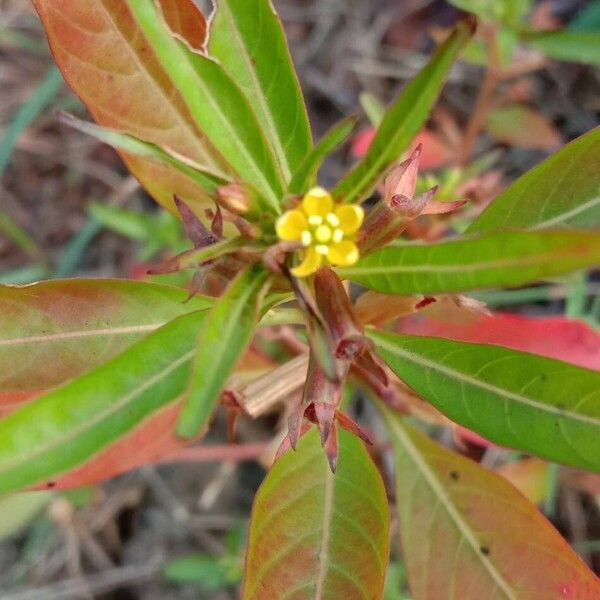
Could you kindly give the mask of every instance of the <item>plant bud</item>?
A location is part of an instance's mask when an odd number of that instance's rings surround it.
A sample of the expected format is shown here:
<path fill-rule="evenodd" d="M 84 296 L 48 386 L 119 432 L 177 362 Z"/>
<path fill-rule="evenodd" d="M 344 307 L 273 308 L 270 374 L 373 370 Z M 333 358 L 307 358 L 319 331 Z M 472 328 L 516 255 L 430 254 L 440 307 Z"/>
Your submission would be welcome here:
<path fill-rule="evenodd" d="M 216 197 L 217 203 L 224 208 L 236 214 L 241 215 L 247 214 L 251 210 L 253 203 L 251 193 L 243 184 L 237 183 L 233 183 L 229 185 L 218 187 Z"/>

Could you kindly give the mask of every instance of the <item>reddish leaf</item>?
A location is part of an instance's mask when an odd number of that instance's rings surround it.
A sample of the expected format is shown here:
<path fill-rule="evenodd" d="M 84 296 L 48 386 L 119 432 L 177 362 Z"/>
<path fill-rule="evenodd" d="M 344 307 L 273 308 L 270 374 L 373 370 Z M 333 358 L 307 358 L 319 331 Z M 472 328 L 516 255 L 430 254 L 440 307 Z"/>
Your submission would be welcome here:
<path fill-rule="evenodd" d="M 155 462 L 189 445 L 194 440 L 185 440 L 176 436 L 175 427 L 182 403 L 178 401 L 166 407 L 139 424 L 134 430 L 105 449 L 82 465 L 45 483 L 35 486 L 39 489 L 65 489 L 93 484 L 113 477 L 147 463 Z"/>
<path fill-rule="evenodd" d="M 423 316 L 416 316 L 402 321 L 400 328 L 401 332 L 417 335 L 444 337 L 460 341 L 498 345 L 560 360 L 591 369 L 600 370 L 600 335 L 584 323 L 560 317 L 529 317 L 505 313 L 499 313 L 492 316 L 471 313 L 469 319 L 464 321 L 454 321 L 448 320 L 440 315 L 440 319 Z"/>
<path fill-rule="evenodd" d="M 120 0 L 100 0 L 91 3 L 87 0 L 34 0 L 34 5 L 43 22 L 54 57 L 65 78 L 100 125 L 122 131 L 176 152 L 222 174 L 229 172 L 225 163 L 195 124 L 178 92 L 174 89 L 166 73 L 157 62 L 125 3 Z M 123 158 L 132 172 L 161 205 L 173 210 L 173 193 L 200 207 L 207 195 L 190 179 L 171 168 L 152 161 L 123 153 Z M 196 13 L 193 22 L 186 19 L 185 32 L 189 36 L 188 28 L 199 27 L 201 16 L 195 9 L 191 0 L 172 0 L 163 3 L 172 22 L 176 17 Z M 196 33 L 193 39 L 197 42 L 200 38 Z"/>
<path fill-rule="evenodd" d="M 160 0 L 160 6 L 164 18 L 172 32 L 180 36 L 189 44 L 192 49 L 199 51 L 203 50 L 204 45 L 206 41 L 207 25 L 204 16 L 192 1 L 188 0 L 184 1 L 180 0 Z"/>
<path fill-rule="evenodd" d="M 563 141 L 560 134 L 552 122 L 538 112 L 524 105 L 512 105 L 499 108 L 492 112 L 487 121 L 486 130 L 491 136 L 504 143 L 524 148 L 550 151 L 559 147 Z"/>
<path fill-rule="evenodd" d="M 30 390 L 26 391 L 0 392 L 0 419 L 8 415 L 25 403 L 33 399 L 42 394 L 44 390 Z"/>
<path fill-rule="evenodd" d="M 527 600 L 567 599 L 592 600 L 600 597 L 600 582 L 539 511 L 524 496 L 498 475 L 465 458 L 438 445 L 423 434 L 402 423 L 400 419 L 386 412 L 386 419 L 395 448 L 397 501 L 403 552 L 407 567 L 412 599 L 477 600 L 496 598 Z"/>
<path fill-rule="evenodd" d="M 420 168 L 422 171 L 433 170 L 439 168 L 448 162 L 451 153 L 449 148 L 437 134 L 428 129 L 423 129 L 415 138 L 412 143 L 409 152 L 413 151 L 420 145 L 422 145 L 422 153 L 420 159 Z M 375 136 L 376 130 L 371 127 L 359 133 L 356 137 L 352 145 L 352 154 L 357 158 L 362 158 L 368 150 Z"/>
<path fill-rule="evenodd" d="M 0 286 L 0 393 L 17 392 L 45 389 L 78 375 L 111 358 L 140 338 L 180 315 L 211 306 L 212 301 L 203 296 L 196 296 L 186 304 L 186 291 L 177 288 L 141 282 L 110 280 L 73 280 L 53 280 L 26 286 Z"/>
<path fill-rule="evenodd" d="M 314 429 L 301 438 L 296 452 L 288 451 L 274 464 L 255 497 L 250 528 L 243 596 L 244 600 L 306 599 L 377 600 L 381 599 L 389 548 L 389 519 L 387 499 L 381 477 L 361 441 L 352 434 L 339 430 L 339 462 L 334 476 L 320 445 L 318 432 Z M 331 438 L 333 447 L 336 440 Z"/>

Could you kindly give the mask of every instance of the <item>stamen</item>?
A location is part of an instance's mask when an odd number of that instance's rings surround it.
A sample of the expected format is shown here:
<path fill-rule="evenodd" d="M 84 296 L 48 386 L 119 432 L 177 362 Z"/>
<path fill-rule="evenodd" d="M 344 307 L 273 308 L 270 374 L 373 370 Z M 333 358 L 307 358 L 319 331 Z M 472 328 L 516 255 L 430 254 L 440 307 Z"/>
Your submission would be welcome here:
<path fill-rule="evenodd" d="M 329 252 L 329 248 L 327 245 L 321 244 L 320 245 L 316 245 L 315 248 L 316 252 L 324 256 L 327 256 Z"/>
<path fill-rule="evenodd" d="M 303 230 L 301 234 L 301 242 L 304 247 L 307 247 L 311 245 L 312 241 L 312 235 L 310 231 L 306 230 Z"/>
<path fill-rule="evenodd" d="M 308 223 L 313 226 L 317 226 L 321 225 L 323 221 L 323 217 L 322 217 L 318 215 L 312 215 L 308 217 Z"/>
<path fill-rule="evenodd" d="M 326 217 L 327 222 L 334 227 L 338 227 L 340 224 L 340 219 L 333 213 L 329 213 Z"/>
<path fill-rule="evenodd" d="M 340 229 L 336 229 L 333 233 L 333 241 L 334 243 L 338 243 L 342 241 L 344 237 L 344 232 Z"/>

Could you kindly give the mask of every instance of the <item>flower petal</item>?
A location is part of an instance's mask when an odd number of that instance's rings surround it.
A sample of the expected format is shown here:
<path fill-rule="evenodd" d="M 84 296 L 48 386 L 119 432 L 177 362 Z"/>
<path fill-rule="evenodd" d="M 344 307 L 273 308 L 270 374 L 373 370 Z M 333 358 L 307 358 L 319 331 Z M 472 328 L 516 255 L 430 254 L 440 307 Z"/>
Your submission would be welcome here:
<path fill-rule="evenodd" d="M 332 244 L 329 248 L 328 259 L 333 265 L 340 266 L 350 266 L 356 263 L 360 256 L 359 250 L 356 244 L 352 241 L 348 240 L 344 240 L 336 244 Z"/>
<path fill-rule="evenodd" d="M 287 211 L 279 217 L 276 223 L 276 231 L 277 235 L 281 240 L 288 241 L 297 241 L 301 239 L 302 232 L 308 229 L 308 224 L 304 213 L 299 210 L 296 209 Z"/>
<path fill-rule="evenodd" d="M 324 217 L 333 210 L 333 200 L 328 191 L 321 187 L 317 187 L 310 190 L 304 197 L 302 201 L 302 208 L 307 216 L 319 216 Z"/>
<path fill-rule="evenodd" d="M 303 261 L 296 267 L 290 270 L 295 277 L 306 277 L 316 272 L 321 265 L 323 258 L 323 256 L 316 251 L 314 247 L 310 247 L 305 252 Z"/>
<path fill-rule="evenodd" d="M 363 208 L 357 205 L 342 205 L 336 208 L 335 213 L 340 222 L 339 227 L 346 235 L 351 235 L 357 232 L 363 223 L 364 217 L 364 212 Z"/>

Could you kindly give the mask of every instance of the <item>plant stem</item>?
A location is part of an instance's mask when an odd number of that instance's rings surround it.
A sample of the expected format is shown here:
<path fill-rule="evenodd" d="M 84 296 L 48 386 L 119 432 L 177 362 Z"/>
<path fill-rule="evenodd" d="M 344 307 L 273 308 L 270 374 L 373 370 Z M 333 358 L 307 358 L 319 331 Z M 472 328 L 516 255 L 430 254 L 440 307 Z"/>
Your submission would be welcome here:
<path fill-rule="evenodd" d="M 500 79 L 500 61 L 496 30 L 488 26 L 484 31 L 485 40 L 488 51 L 489 65 L 472 114 L 468 124 L 459 154 L 458 162 L 460 167 L 466 167 L 469 162 L 475 146 L 478 137 L 485 123 L 494 104 L 494 97 L 497 85 Z"/>
<path fill-rule="evenodd" d="M 269 447 L 269 442 L 255 442 L 257 443 L 239 444 L 230 444 L 195 446 L 181 449 L 161 459 L 160 463 L 214 462 L 231 461 L 237 462 L 252 461 L 258 459 Z"/>

